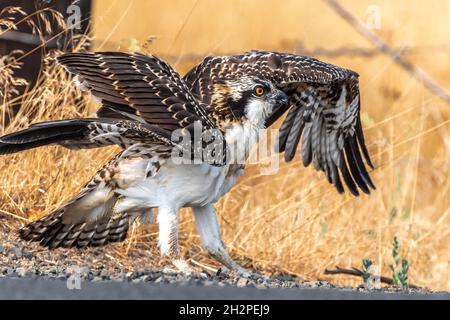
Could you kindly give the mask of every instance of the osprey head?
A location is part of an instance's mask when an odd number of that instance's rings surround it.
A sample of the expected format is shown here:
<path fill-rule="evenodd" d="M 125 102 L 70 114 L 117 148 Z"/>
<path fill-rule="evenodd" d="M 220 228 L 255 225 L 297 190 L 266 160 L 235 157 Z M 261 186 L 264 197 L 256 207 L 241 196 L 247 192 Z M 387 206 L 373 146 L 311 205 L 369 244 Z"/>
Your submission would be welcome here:
<path fill-rule="evenodd" d="M 285 105 L 288 101 L 288 96 L 282 91 L 276 88 L 270 81 L 255 77 L 242 77 L 237 80 L 224 80 L 215 85 L 214 92 L 212 99 L 212 104 L 216 110 L 215 114 L 221 121 L 230 122 L 241 122 L 248 121 L 257 126 L 263 127 L 265 120 L 269 117 L 276 106 Z"/>

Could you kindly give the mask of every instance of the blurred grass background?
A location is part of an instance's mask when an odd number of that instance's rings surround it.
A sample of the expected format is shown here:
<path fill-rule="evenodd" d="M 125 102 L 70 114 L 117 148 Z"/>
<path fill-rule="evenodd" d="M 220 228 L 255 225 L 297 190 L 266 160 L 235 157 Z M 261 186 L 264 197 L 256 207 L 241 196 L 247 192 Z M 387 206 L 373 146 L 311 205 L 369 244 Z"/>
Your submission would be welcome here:
<path fill-rule="evenodd" d="M 370 258 L 383 275 L 391 276 L 389 265 L 392 261 L 391 242 L 396 235 L 401 245 L 401 254 L 410 261 L 410 282 L 436 290 L 450 290 L 450 106 L 423 88 L 422 84 L 396 65 L 390 57 L 375 53 L 370 56 L 342 54 L 319 55 L 315 57 L 354 70 L 360 74 L 362 98 L 362 115 L 368 147 L 376 167 L 372 174 L 378 190 L 370 196 L 352 197 L 348 194 L 341 196 L 313 168 L 303 168 L 298 159 L 287 165 L 282 159 L 279 174 L 262 177 L 259 165 L 250 165 L 236 187 L 217 206 L 226 245 L 245 265 L 268 273 L 287 272 L 309 279 L 326 279 L 339 284 L 358 285 L 362 280 L 344 276 L 325 276 L 324 270 L 335 266 L 360 268 L 362 259 Z M 253 49 L 277 50 L 297 53 L 318 49 L 361 48 L 370 50 L 374 47 L 321 1 L 293 0 L 237 1 L 194 0 L 146 1 L 95 0 L 93 4 L 93 50 L 139 50 L 158 55 L 166 59 L 183 74 L 205 55 L 238 53 Z M 115 150 L 104 151 L 94 150 L 74 152 L 51 147 L 47 153 L 33 151 L 0 159 L 3 187 L 0 197 L 8 204 L 1 210 L 20 216 L 34 217 L 54 208 L 76 191 Z M 450 1 L 432 0 L 425 2 L 417 0 L 347 0 L 340 2 L 364 22 L 367 18 L 369 6 L 375 4 L 380 8 L 381 28 L 375 32 L 395 48 L 414 47 L 418 50 L 407 51 L 404 56 L 434 77 L 443 87 L 450 88 L 450 31 L 448 27 Z M 43 112 L 32 120 L 87 115 L 94 107 L 80 111 L 69 98 L 61 98 L 75 91 L 60 84 L 68 79 L 58 71 L 58 78 L 49 74 L 44 82 L 47 96 L 36 96 L 29 109 L 54 108 L 52 112 Z M 201 247 L 190 212 L 183 210 L 181 237 L 184 253 L 196 263 L 217 267 Z M 133 230 L 128 241 L 109 250 L 123 262 L 132 250 L 155 250 L 157 227 L 151 226 Z M 5 131 L 23 127 L 28 121 L 17 122 Z M 156 258 L 148 264 L 160 264 Z"/>

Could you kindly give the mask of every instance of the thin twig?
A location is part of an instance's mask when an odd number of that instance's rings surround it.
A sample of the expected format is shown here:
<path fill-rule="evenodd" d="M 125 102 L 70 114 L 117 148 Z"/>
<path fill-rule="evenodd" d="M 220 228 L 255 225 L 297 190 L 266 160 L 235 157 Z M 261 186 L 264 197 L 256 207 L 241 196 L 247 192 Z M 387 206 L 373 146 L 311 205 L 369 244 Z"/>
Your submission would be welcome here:
<path fill-rule="evenodd" d="M 324 57 L 335 58 L 343 56 L 351 56 L 349 57 L 358 56 L 369 58 L 380 54 L 384 54 L 377 48 L 372 48 L 352 46 L 347 46 L 339 47 L 332 49 L 325 48 L 319 47 L 313 49 L 309 49 L 302 43 L 304 42 L 299 42 L 295 48 L 295 53 L 315 57 L 320 56 Z M 450 45 L 432 45 L 428 46 L 424 45 L 425 46 L 407 46 L 399 48 L 392 48 L 400 55 L 398 56 L 403 56 L 409 54 L 427 53 L 444 52 L 450 52 Z"/>
<path fill-rule="evenodd" d="M 338 274 L 350 275 L 354 276 L 361 277 L 363 276 L 364 272 L 356 268 L 352 267 L 352 269 L 345 269 L 338 266 L 337 265 L 335 270 L 326 269 L 324 273 L 324 274 L 329 275 L 340 275 Z M 383 276 L 376 276 L 374 275 L 375 278 L 380 280 L 381 283 L 390 284 L 388 285 L 393 285 L 394 282 L 392 278 L 387 277 Z M 408 287 L 414 289 L 423 289 L 425 288 L 412 284 L 408 284 Z"/>
<path fill-rule="evenodd" d="M 424 71 L 402 57 L 402 52 L 394 49 L 367 27 L 361 20 L 356 17 L 348 10 L 340 4 L 338 0 L 324 0 L 335 12 L 351 25 L 363 36 L 382 52 L 390 56 L 393 60 L 414 77 L 423 83 L 426 88 L 450 104 L 450 92 L 441 86 L 429 75 Z"/>
<path fill-rule="evenodd" d="M 193 264 L 194 264 L 198 266 L 215 274 L 218 272 L 218 269 L 201 263 L 191 258 L 188 260 Z"/>

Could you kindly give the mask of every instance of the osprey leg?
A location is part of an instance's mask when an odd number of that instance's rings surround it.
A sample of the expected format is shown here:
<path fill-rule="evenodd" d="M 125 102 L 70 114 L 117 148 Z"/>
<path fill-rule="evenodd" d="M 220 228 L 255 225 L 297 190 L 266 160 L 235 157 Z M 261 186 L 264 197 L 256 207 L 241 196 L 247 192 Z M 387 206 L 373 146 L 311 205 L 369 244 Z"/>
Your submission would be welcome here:
<path fill-rule="evenodd" d="M 230 257 L 224 245 L 221 234 L 214 207 L 211 203 L 202 207 L 192 207 L 195 217 L 196 223 L 196 227 L 201 237 L 204 247 L 207 249 L 208 253 L 225 266 L 240 276 L 247 277 L 261 277 L 261 275 L 253 273 L 250 271 L 242 267 Z"/>
<path fill-rule="evenodd" d="M 190 274 L 194 271 L 190 265 L 185 261 L 181 254 L 178 243 L 178 209 L 173 208 L 169 207 L 158 207 L 158 213 L 157 218 L 159 226 L 159 240 L 158 244 L 162 254 L 170 258 L 173 265 L 183 273 Z"/>

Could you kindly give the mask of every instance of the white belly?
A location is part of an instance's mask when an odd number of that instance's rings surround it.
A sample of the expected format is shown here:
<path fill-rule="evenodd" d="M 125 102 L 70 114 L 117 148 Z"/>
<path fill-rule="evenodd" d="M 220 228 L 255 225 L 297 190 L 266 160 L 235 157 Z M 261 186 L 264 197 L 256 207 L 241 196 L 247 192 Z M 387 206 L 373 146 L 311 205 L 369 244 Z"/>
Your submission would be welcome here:
<path fill-rule="evenodd" d="M 139 211 L 149 208 L 153 208 L 163 206 L 169 206 L 177 209 L 182 207 L 203 206 L 210 203 L 214 203 L 231 189 L 235 184 L 238 176 L 243 175 L 243 169 L 232 169 L 228 175 L 229 166 L 219 167 L 215 167 L 208 164 L 175 164 L 169 159 L 165 162 L 154 176 L 146 177 L 146 172 L 149 160 L 145 159 L 126 164 L 128 166 L 122 170 L 124 178 L 132 176 L 134 180 L 123 188 L 115 191 L 125 197 L 119 202 L 116 210 L 121 212 L 128 211 Z"/>

